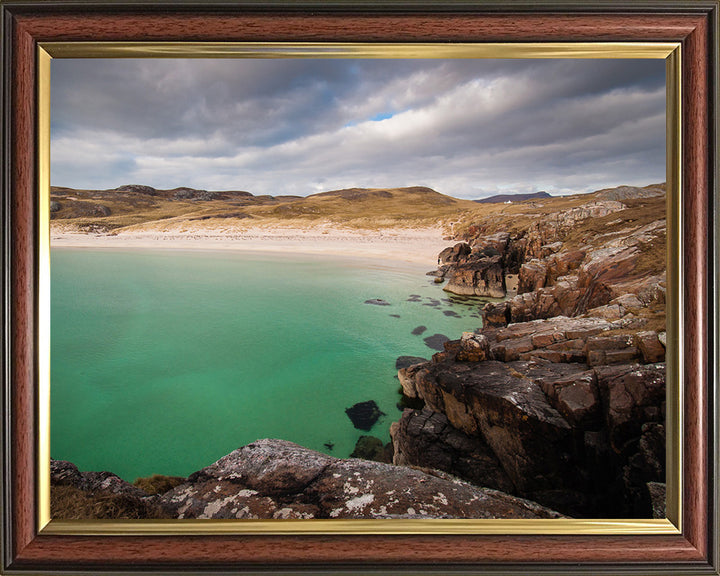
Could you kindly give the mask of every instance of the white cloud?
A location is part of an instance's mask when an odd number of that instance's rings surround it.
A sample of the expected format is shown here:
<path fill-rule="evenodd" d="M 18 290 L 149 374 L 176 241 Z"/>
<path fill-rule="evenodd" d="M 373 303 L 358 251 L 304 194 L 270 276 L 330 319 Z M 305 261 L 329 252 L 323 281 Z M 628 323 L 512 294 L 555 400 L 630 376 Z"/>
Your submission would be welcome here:
<path fill-rule="evenodd" d="M 243 189 L 258 194 L 303 194 L 351 186 L 427 185 L 460 197 L 476 197 L 499 191 L 534 191 L 575 192 L 624 183 L 645 184 L 664 179 L 664 69 L 660 64 L 648 73 L 648 62 L 598 61 L 348 61 L 185 61 L 114 61 L 106 66 L 66 63 L 53 87 L 52 183 L 58 185 L 104 189 L 133 181 L 166 189 L 183 185 L 209 189 Z"/>

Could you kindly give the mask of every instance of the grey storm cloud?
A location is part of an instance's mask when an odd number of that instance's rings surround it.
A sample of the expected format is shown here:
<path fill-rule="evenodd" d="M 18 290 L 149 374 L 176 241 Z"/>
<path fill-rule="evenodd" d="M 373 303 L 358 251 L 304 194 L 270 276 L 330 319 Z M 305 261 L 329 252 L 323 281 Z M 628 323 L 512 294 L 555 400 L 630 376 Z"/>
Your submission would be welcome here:
<path fill-rule="evenodd" d="M 553 193 L 581 192 L 622 184 L 648 185 L 665 179 L 665 69 L 663 60 L 412 60 L 270 59 L 170 60 L 164 59 L 58 60 L 52 62 L 51 160 L 53 184 L 81 188 L 110 188 L 126 183 L 140 183 L 162 188 L 189 186 L 210 189 L 242 189 L 258 194 L 308 194 L 336 188 L 425 185 L 458 197 L 477 198 L 495 193 L 547 190 Z"/>

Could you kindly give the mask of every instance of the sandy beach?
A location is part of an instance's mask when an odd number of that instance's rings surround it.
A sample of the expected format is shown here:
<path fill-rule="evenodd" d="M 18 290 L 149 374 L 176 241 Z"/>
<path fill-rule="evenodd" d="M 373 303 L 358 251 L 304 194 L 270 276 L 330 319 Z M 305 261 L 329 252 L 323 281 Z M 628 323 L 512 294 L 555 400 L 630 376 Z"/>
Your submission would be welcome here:
<path fill-rule="evenodd" d="M 94 233 L 82 233 L 53 226 L 51 230 L 51 247 L 172 249 L 181 250 L 233 250 L 253 252 L 269 252 L 291 254 L 329 255 L 379 259 L 415 265 L 422 265 L 432 269 L 437 263 L 438 253 L 453 242 L 443 239 L 443 233 L 439 228 L 360 230 L 325 226 L 318 229 L 249 227 L 242 230 L 205 229 L 199 226 L 182 230 L 124 230 L 116 234 Z"/>

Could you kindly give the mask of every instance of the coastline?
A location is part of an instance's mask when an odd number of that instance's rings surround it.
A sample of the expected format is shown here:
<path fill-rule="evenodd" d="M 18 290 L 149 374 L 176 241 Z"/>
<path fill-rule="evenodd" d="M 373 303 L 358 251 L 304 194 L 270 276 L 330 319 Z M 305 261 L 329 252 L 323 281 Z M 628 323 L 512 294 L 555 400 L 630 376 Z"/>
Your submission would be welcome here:
<path fill-rule="evenodd" d="M 52 228 L 50 236 L 51 248 L 144 249 L 183 250 L 228 250 L 252 253 L 296 254 L 301 255 L 338 256 L 377 260 L 431 268 L 436 265 L 439 252 L 448 246 L 450 240 L 443 240 L 443 234 L 440 228 L 360 230 L 352 230 L 330 227 L 320 229 L 280 228 L 268 228 L 256 227 L 243 230 L 223 231 L 198 228 L 182 231 L 124 231 L 116 234 L 86 233 Z"/>

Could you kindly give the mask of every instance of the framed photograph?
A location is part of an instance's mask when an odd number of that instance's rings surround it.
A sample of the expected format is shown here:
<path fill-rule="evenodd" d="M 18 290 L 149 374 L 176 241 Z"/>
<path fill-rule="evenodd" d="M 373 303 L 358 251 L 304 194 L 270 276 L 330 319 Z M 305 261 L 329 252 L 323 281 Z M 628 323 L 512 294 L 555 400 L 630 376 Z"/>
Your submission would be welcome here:
<path fill-rule="evenodd" d="M 126 2 L 6 0 L 2 9 L 3 378 L 2 573 L 242 573 L 289 572 L 718 573 L 716 281 L 718 1 L 677 0 L 644 4 L 574 2 L 508 3 Z"/>

